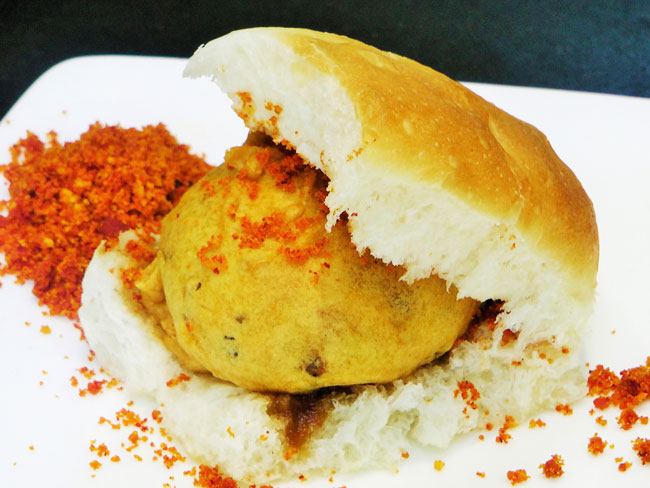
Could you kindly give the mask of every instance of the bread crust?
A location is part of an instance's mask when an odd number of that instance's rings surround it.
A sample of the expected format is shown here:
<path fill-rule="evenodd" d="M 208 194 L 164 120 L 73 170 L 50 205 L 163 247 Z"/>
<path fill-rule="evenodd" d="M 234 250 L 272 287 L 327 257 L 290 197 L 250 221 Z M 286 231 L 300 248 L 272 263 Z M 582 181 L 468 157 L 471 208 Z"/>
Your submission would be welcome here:
<path fill-rule="evenodd" d="M 536 242 L 540 252 L 547 252 L 571 268 L 578 279 L 594 288 L 599 254 L 597 226 L 592 203 L 575 175 L 557 156 L 544 134 L 532 126 L 510 115 L 446 76 L 407 58 L 382 51 L 354 40 L 334 35 L 293 29 L 272 32 L 315 67 L 338 78 L 355 107 L 363 129 L 365 158 L 374 163 L 448 191 L 474 208 L 514 225 L 529 242 Z"/>
<path fill-rule="evenodd" d="M 220 84 L 220 73 L 210 73 L 208 57 L 213 59 L 213 66 L 219 66 L 220 50 L 231 49 L 233 44 L 262 46 L 277 40 L 297 56 L 287 67 L 277 67 L 293 77 L 297 71 L 296 58 L 300 64 L 300 71 L 315 70 L 337 80 L 354 108 L 354 114 L 361 129 L 361 143 L 352 153 L 376 169 L 437 188 L 455 196 L 475 210 L 505 224 L 528 242 L 536 253 L 559 262 L 569 275 L 567 291 L 585 299 L 593 295 L 598 265 L 599 248 L 597 225 L 592 203 L 574 174 L 558 157 L 544 135 L 534 127 L 508 114 L 448 77 L 405 57 L 383 51 L 346 37 L 303 29 L 257 28 L 232 33 L 209 44 L 195 53 L 185 73 L 191 76 L 211 74 Z M 346 161 L 315 161 L 311 161 L 332 177 Z M 276 139 L 292 142 L 295 136 L 276 123 Z M 334 153 L 327 145 L 333 142 L 323 140 L 323 154 Z M 315 100 L 313 111 L 328 100 Z M 254 121 L 245 119 L 248 125 L 255 125 Z"/>

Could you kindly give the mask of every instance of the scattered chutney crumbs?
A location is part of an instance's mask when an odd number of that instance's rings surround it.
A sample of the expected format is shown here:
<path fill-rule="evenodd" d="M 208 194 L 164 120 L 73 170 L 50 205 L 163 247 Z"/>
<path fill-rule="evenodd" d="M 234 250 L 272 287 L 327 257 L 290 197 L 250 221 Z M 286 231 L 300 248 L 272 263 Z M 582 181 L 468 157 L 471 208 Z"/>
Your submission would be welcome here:
<path fill-rule="evenodd" d="M 186 458 L 173 446 L 169 446 L 165 443 L 161 443 L 160 448 L 153 451 L 163 462 L 165 466 L 169 469 L 177 462 L 185 462 Z M 155 461 L 157 458 L 154 458 Z"/>
<path fill-rule="evenodd" d="M 265 173 L 273 180 L 274 186 L 284 192 L 295 193 L 298 187 L 308 188 L 319 204 L 322 213 L 314 217 L 301 217 L 298 207 L 291 207 L 283 211 L 275 211 L 255 221 L 246 215 L 238 215 L 238 205 L 231 204 L 227 211 L 229 216 L 239 224 L 239 229 L 230 235 L 240 249 L 259 249 L 268 241 L 274 241 L 279 245 L 276 251 L 290 263 L 301 265 L 312 258 L 321 257 L 325 258 L 329 256 L 325 250 L 328 240 L 324 238 L 316 240 L 308 245 L 297 246 L 299 239 L 308 230 L 324 225 L 328 209 L 324 202 L 327 193 L 321 176 L 307 166 L 299 156 L 294 153 L 289 154 L 285 151 L 264 147 L 257 150 L 253 157 L 249 157 L 245 167 L 238 172 L 234 180 L 231 175 L 227 175 L 216 181 L 204 181 L 199 185 L 211 197 L 219 193 L 217 186 L 221 186 L 221 191 L 225 196 L 228 192 L 230 183 L 235 181 L 242 185 L 252 201 L 256 198 L 260 189 L 257 181 Z M 215 252 L 219 246 L 219 242 L 208 242 L 201 253 L 211 252 L 215 259 L 222 259 L 215 263 L 207 260 L 200 254 L 199 258 L 204 264 L 220 271 L 225 258 Z M 316 283 L 319 278 L 318 271 L 309 270 Z M 229 170 L 236 168 L 228 163 L 230 156 L 226 155 L 226 166 Z"/>
<path fill-rule="evenodd" d="M 166 386 L 171 388 L 174 387 L 183 382 L 190 381 L 190 377 L 184 373 L 179 373 L 179 375 L 174 378 L 171 379 L 166 382 Z"/>
<path fill-rule="evenodd" d="M 84 397 L 89 394 L 96 395 L 103 391 L 104 387 L 110 389 L 115 387 L 119 384 L 118 380 L 114 378 L 106 379 L 91 379 L 96 375 L 95 371 L 85 366 L 77 370 L 82 376 L 89 380 L 85 388 L 79 388 L 78 392 L 79 396 Z M 69 380 L 70 384 L 73 388 L 77 388 L 79 385 L 79 381 L 75 376 L 71 376 Z M 117 388 L 121 389 L 122 387 Z"/>
<path fill-rule="evenodd" d="M 648 425 L 648 417 L 644 416 L 639 416 L 633 409 L 627 408 L 622 411 L 620 415 L 617 419 L 617 421 L 621 429 L 625 430 L 629 430 L 638 422 L 644 425 Z"/>
<path fill-rule="evenodd" d="M 505 347 L 510 344 L 515 342 L 518 338 L 519 334 L 519 330 L 515 332 L 510 329 L 505 329 L 503 332 L 500 344 L 501 347 Z"/>
<path fill-rule="evenodd" d="M 650 464 L 650 439 L 646 438 L 644 439 L 638 438 L 633 441 L 633 448 L 641 460 L 643 465 Z"/>
<path fill-rule="evenodd" d="M 152 418 L 156 423 L 160 424 L 162 421 L 162 416 L 160 411 L 155 409 L 155 410 L 152 411 Z"/>
<path fill-rule="evenodd" d="M 596 434 L 594 436 L 589 439 L 588 447 L 588 451 L 595 456 L 603 453 L 605 448 L 609 444 Z"/>
<path fill-rule="evenodd" d="M 42 327 L 41 325 L 40 331 L 42 334 L 47 335 L 51 334 L 51 328 L 47 325 L 43 325 Z"/>
<path fill-rule="evenodd" d="M 98 446 L 95 445 L 96 440 L 92 440 L 89 449 L 90 451 L 95 453 L 98 457 L 107 457 L 110 453 L 110 452 L 105 444 L 103 443 Z"/>
<path fill-rule="evenodd" d="M 463 400 L 465 401 L 466 405 L 475 410 L 479 407 L 475 402 L 480 398 L 480 394 L 473 384 L 469 381 L 464 380 L 457 383 L 458 388 L 454 392 L 454 399 L 460 395 Z M 466 416 L 468 414 L 465 412 Z"/>
<path fill-rule="evenodd" d="M 258 195 L 260 190 L 259 185 L 255 180 L 250 178 L 251 171 L 246 169 L 242 169 L 237 173 L 236 177 L 240 184 L 245 188 L 247 193 L 250 200 L 255 200 Z"/>
<path fill-rule="evenodd" d="M 485 472 L 476 472 L 476 476 L 481 478 L 485 478 Z"/>
<path fill-rule="evenodd" d="M 229 477 L 224 477 L 220 472 L 218 466 L 210 467 L 202 464 L 199 468 L 199 472 L 193 482 L 194 486 L 202 488 L 238 488 L 238 485 L 236 481 Z M 186 473 L 193 476 L 197 473 L 195 469 Z M 258 488 L 272 488 L 270 485 L 262 485 Z M 255 486 L 254 484 L 251 488 Z"/>
<path fill-rule="evenodd" d="M 507 474 L 507 478 L 513 486 L 522 483 L 526 481 L 531 477 L 527 473 L 525 469 L 516 469 L 518 470 L 508 471 Z"/>
<path fill-rule="evenodd" d="M 261 164 L 269 173 L 274 179 L 276 186 L 288 192 L 295 192 L 295 186 L 292 178 L 304 167 L 304 161 L 296 154 L 291 155 L 276 161 L 271 160 L 269 151 L 265 150 L 256 154 L 256 157 Z"/>
<path fill-rule="evenodd" d="M 602 410 L 610 406 L 616 406 L 621 410 L 632 409 L 650 397 L 650 357 L 647 357 L 645 365 L 624 370 L 618 375 L 600 365 L 589 373 L 588 384 L 590 396 L 596 397 L 593 401 L 595 407 Z"/>
<path fill-rule="evenodd" d="M 555 408 L 556 411 L 566 416 L 574 414 L 573 413 L 573 411 L 571 407 L 567 404 L 557 404 Z"/>
<path fill-rule="evenodd" d="M 279 250 L 289 262 L 304 264 L 310 257 L 327 256 L 323 249 L 327 243 L 327 238 L 321 239 L 309 247 L 299 248 L 293 248 L 289 247 L 304 231 L 315 223 L 315 219 L 304 218 L 293 221 L 287 220 L 284 214 L 276 212 L 269 216 L 263 217 L 261 222 L 254 222 L 244 215 L 239 219 L 241 229 L 240 233 L 233 235 L 233 239 L 239 240 L 239 249 L 259 249 L 266 239 L 272 239 L 284 244 Z"/>
<path fill-rule="evenodd" d="M 445 464 L 442 460 L 435 460 L 433 464 L 433 466 L 436 471 L 440 471 L 444 468 Z"/>
<path fill-rule="evenodd" d="M 622 458 L 617 458 L 617 461 L 615 462 L 620 462 L 619 466 L 618 464 L 618 469 L 620 472 L 624 472 L 628 470 L 632 465 L 632 463 L 628 462 L 621 462 L 622 460 Z"/>
<path fill-rule="evenodd" d="M 49 132 L 46 144 L 31 132 L 11 148 L 11 162 L 0 166 L 0 171 L 9 182 L 10 201 L 0 201 L 0 208 L 8 212 L 0 217 L 0 252 L 5 254 L 6 264 L 0 268 L 0 274 L 15 274 L 19 283 L 34 280 L 33 292 L 50 313 L 76 319 L 80 302 L 82 277 L 96 247 L 104 239 L 114 241 L 120 232 L 127 229 L 140 229 L 143 234 L 158 233 L 160 219 L 168 213 L 186 189 L 207 172 L 209 167 L 201 158 L 191 155 L 187 146 L 179 144 L 162 124 L 136 129 L 124 129 L 118 126 L 105 126 L 95 123 L 75 142 L 60 144 L 54 132 Z"/>
<path fill-rule="evenodd" d="M 562 466 L 564 465 L 564 461 L 559 455 L 553 454 L 549 460 L 544 463 L 540 464 L 539 467 L 543 473 L 546 478 L 557 478 L 561 477 L 564 473 Z"/>
<path fill-rule="evenodd" d="M 546 423 L 542 421 L 542 420 L 538 418 L 539 419 L 531 419 L 529 422 L 529 427 L 530 429 L 537 428 L 545 427 L 546 425 Z"/>
<path fill-rule="evenodd" d="M 88 367 L 85 366 L 77 370 L 80 373 L 87 379 L 89 379 L 93 378 L 96 374 L 94 370 L 88 368 Z"/>
<path fill-rule="evenodd" d="M 197 256 L 204 265 L 211 269 L 216 275 L 223 271 L 227 270 L 228 266 L 227 260 L 223 254 L 216 254 L 216 251 L 220 248 L 223 238 L 223 237 L 220 233 L 217 237 L 213 235 L 205 246 L 204 246 L 198 251 Z"/>
<path fill-rule="evenodd" d="M 637 422 L 648 425 L 648 417 L 638 415 L 634 408 L 650 398 L 650 357 L 648 357 L 644 365 L 624 370 L 618 375 L 600 364 L 590 371 L 587 383 L 589 390 L 588 395 L 594 397 L 593 403 L 596 409 L 604 410 L 611 406 L 617 407 L 621 412 L 617 419 L 617 423 L 622 430 L 630 430 Z M 638 438 L 633 442 L 633 448 L 641 460 L 643 464 L 650 463 L 650 440 Z M 588 451 L 595 455 L 602 453 L 607 444 L 599 436 L 595 435 L 589 440 Z M 632 462 L 624 462 L 622 458 L 615 458 L 619 471 L 624 472 L 632 466 Z M 607 421 L 601 416 L 595 420 L 601 425 L 606 425 Z"/>
<path fill-rule="evenodd" d="M 79 396 L 85 396 L 88 394 L 96 395 L 100 393 L 104 385 L 109 382 L 106 380 L 93 380 L 88 383 L 86 389 L 79 389 Z"/>
<path fill-rule="evenodd" d="M 499 443 L 507 444 L 509 439 L 513 438 L 507 431 L 517 426 L 517 424 L 512 416 L 506 415 L 503 426 L 499 429 L 499 433 L 495 440 Z"/>
<path fill-rule="evenodd" d="M 140 233 L 137 238 L 128 241 L 125 246 L 126 253 L 137 263 L 134 266 L 120 269 L 120 277 L 122 282 L 127 290 L 133 290 L 135 287 L 135 282 L 141 277 L 144 267 L 152 261 L 155 257 L 156 253 L 154 245 L 156 239 L 150 234 L 144 234 Z M 134 293 L 134 298 L 138 300 L 138 295 Z"/>
<path fill-rule="evenodd" d="M 87 342 L 84 331 L 83 330 L 81 326 L 77 323 L 73 323 L 73 325 L 80 333 L 80 338 L 79 340 L 83 342 Z"/>
<path fill-rule="evenodd" d="M 144 458 L 139 454 L 133 452 L 134 450 L 139 449 L 143 446 L 150 446 L 153 455 L 152 461 L 161 461 L 167 469 L 171 469 L 177 462 L 186 462 L 186 457 L 182 455 L 176 447 L 169 445 L 165 442 L 161 442 L 158 446 L 151 440 L 149 436 L 155 433 L 156 429 L 148 425 L 148 419 L 143 417 L 128 409 L 124 408 L 114 414 L 116 421 L 112 422 L 104 417 L 100 417 L 99 424 L 109 424 L 113 430 L 118 430 L 125 428 L 135 427 L 135 430 L 131 430 L 127 438 L 129 444 L 122 443 L 121 447 L 128 453 L 132 453 L 133 458 L 140 462 Z M 93 439 L 89 450 L 99 457 L 108 457 L 110 453 L 109 449 L 103 444 L 96 446 Z M 156 423 L 160 423 L 162 419 L 159 411 L 153 410 L 151 416 Z M 157 430 L 161 435 L 171 441 L 162 427 Z M 113 455 L 110 459 L 113 462 L 119 462 L 121 458 L 117 455 Z M 97 469 L 102 465 L 100 464 L 94 469 Z"/>
<path fill-rule="evenodd" d="M 629 430 L 638 422 L 644 425 L 648 424 L 648 417 L 638 415 L 633 408 L 650 398 L 650 357 L 647 357 L 645 365 L 624 370 L 618 375 L 601 365 L 590 371 L 588 381 L 589 395 L 595 397 L 593 403 L 596 408 L 602 410 L 606 409 L 610 406 L 618 407 L 621 412 L 617 420 L 619 427 L 624 430 Z"/>

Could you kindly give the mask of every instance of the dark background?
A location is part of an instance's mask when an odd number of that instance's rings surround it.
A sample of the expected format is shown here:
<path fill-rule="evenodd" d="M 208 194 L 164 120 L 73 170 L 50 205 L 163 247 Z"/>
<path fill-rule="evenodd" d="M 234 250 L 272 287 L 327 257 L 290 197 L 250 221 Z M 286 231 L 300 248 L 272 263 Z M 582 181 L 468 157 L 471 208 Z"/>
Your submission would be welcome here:
<path fill-rule="evenodd" d="M 25 89 L 49 67 L 69 57 L 90 54 L 138 54 L 187 57 L 202 43 L 238 28 L 267 25 L 305 27 L 348 35 L 383 49 L 406 55 L 460 80 L 561 88 L 650 97 L 650 0 L 534 1 L 391 1 L 357 2 L 322 0 L 317 2 L 297 1 L 197 1 L 175 2 L 168 0 L 131 2 L 110 0 L 57 2 L 0 0 L 0 115 L 4 115 Z"/>

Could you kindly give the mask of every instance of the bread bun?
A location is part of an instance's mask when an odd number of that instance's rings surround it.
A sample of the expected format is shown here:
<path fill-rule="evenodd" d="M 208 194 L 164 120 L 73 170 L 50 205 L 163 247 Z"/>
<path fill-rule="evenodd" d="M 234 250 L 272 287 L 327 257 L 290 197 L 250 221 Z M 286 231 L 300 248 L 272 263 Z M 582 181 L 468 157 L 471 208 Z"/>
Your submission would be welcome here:
<path fill-rule="evenodd" d="M 233 32 L 198 49 L 184 71 L 190 77 L 210 76 L 232 99 L 234 108 L 250 129 L 266 131 L 277 142 L 293 148 L 306 161 L 325 172 L 330 181 L 327 199 L 329 229 L 346 211 L 352 240 L 358 249 L 407 270 L 401 279 L 410 283 L 434 273 L 457 288 L 459 297 L 503 302 L 496 327 L 489 333 L 458 343 L 446 357 L 388 385 L 359 385 L 331 398 L 332 411 L 300 452 L 287 457 L 279 420 L 267 413 L 269 398 L 198 374 L 175 388 L 166 388 L 165 381 L 181 370 L 156 333 L 154 325 L 124 306 L 120 281 L 109 272 L 126 258 L 117 250 L 106 254 L 100 246 L 86 273 L 80 317 L 87 336 L 101 363 L 130 388 L 146 393 L 162 403 L 168 429 L 201 463 L 216 464 L 236 479 L 259 483 L 291 475 L 389 466 L 401 460 L 401 450 L 413 443 L 444 448 L 455 436 L 491 423 L 499 425 L 507 414 L 521 422 L 543 409 L 577 399 L 585 393 L 580 347 L 584 325 L 592 310 L 598 259 L 598 236 L 593 206 L 573 173 L 561 162 L 541 132 L 502 111 L 454 81 L 415 62 L 344 37 L 299 29 L 261 28 Z M 458 388 L 469 382 L 479 395 L 469 409 Z M 159 372 L 150 382 L 150 371 Z"/>

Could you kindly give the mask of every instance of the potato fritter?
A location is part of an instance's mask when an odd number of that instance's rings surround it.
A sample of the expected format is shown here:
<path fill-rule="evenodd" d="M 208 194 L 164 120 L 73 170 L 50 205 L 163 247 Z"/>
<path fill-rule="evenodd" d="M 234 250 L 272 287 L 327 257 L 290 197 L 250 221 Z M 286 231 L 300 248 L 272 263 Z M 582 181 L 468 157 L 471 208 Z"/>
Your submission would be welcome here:
<path fill-rule="evenodd" d="M 350 240 L 345 215 L 329 233 L 325 230 L 327 181 L 321 172 L 303 163 L 300 157 L 253 134 L 245 145 L 229 150 L 223 165 L 213 170 L 183 196 L 180 204 L 164 219 L 158 256 L 138 285 L 151 304 L 165 300 L 172 320 L 157 311 L 165 331 L 192 360 L 184 362 L 193 369 L 205 369 L 215 376 L 251 390 L 301 393 L 328 386 L 387 382 L 406 375 L 449 350 L 468 325 L 479 304 L 471 299 L 456 300 L 456 290 L 435 276 L 409 284 L 399 280 L 402 268 L 378 261 L 367 253 L 360 255 Z"/>

